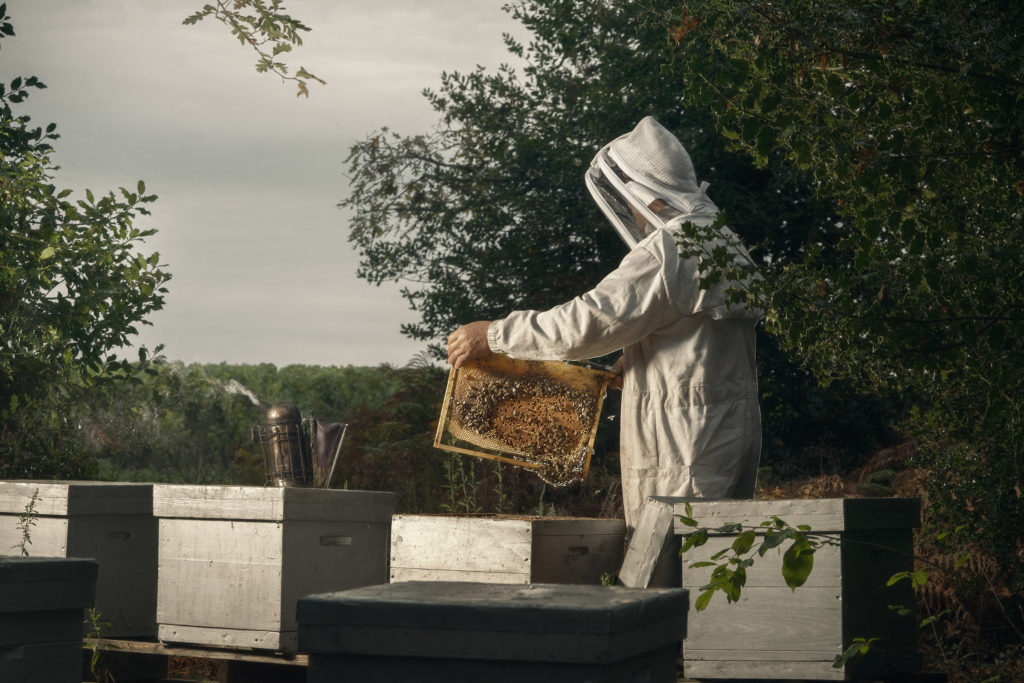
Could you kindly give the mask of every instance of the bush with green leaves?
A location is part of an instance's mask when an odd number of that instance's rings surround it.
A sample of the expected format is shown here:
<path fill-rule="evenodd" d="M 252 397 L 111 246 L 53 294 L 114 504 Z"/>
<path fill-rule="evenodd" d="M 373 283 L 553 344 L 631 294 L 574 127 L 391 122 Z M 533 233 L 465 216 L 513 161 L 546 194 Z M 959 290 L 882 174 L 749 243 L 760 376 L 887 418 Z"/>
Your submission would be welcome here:
<path fill-rule="evenodd" d="M 56 126 L 36 127 L 28 116 L 15 111 L 32 91 L 46 86 L 33 75 L 0 84 L 0 310 L 0 477 L 73 477 L 90 472 L 69 417 L 72 407 L 92 389 L 130 377 L 147 364 L 147 352 L 140 349 L 138 363 L 118 356 L 149 314 L 162 308 L 168 275 L 161 267 L 159 254 L 141 251 L 145 239 L 156 231 L 136 226 L 136 220 L 149 214 L 148 205 L 156 199 L 140 180 L 136 188 L 97 195 L 87 189 L 84 198 L 75 200 L 53 184 L 52 142 L 57 139 Z M 0 6 L 0 41 L 10 40 L 15 33 L 4 4 Z"/>

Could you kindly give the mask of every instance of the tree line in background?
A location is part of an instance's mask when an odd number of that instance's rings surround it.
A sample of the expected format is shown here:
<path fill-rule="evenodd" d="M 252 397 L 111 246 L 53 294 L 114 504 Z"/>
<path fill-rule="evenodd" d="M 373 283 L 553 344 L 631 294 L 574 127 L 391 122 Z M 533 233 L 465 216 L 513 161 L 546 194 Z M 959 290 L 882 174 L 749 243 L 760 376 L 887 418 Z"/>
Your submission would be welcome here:
<path fill-rule="evenodd" d="M 531 33 L 529 45 L 506 39 L 521 67 L 443 74 L 439 88 L 424 93 L 439 115 L 432 133 L 404 136 L 382 128 L 351 149 L 350 238 L 363 257 L 359 275 L 370 281 L 401 280 L 421 319 L 402 331 L 441 357 L 444 336 L 462 322 L 500 317 L 512 309 L 549 307 L 593 286 L 625 253 L 584 190 L 582 175 L 595 150 L 651 113 L 680 136 L 730 224 L 750 246 L 764 279 L 744 293 L 767 312 L 758 347 L 764 430 L 762 490 L 767 495 L 911 494 L 921 496 L 926 514 L 917 549 L 935 570 L 918 592 L 921 610 L 946 617 L 930 625 L 933 666 L 970 678 L 1013 676 L 1024 667 L 1024 489 L 1021 412 L 1024 293 L 1020 244 L 1023 195 L 1024 8 L 1014 2 L 879 0 L 833 2 L 520 0 L 508 9 Z M 616 420 L 602 420 L 590 478 L 584 484 L 555 490 L 528 473 L 485 461 L 442 454 L 430 447 L 447 373 L 422 360 L 408 367 L 346 368 L 192 365 L 155 361 L 144 350 L 130 362 L 117 355 L 149 313 L 162 307 L 168 276 L 157 255 L 140 253 L 147 231 L 134 227 L 154 199 L 143 186 L 76 200 L 52 183 L 53 126 L 38 128 L 15 108 L 41 81 L 24 76 L 0 88 L 0 477 L 94 477 L 201 483 L 263 483 L 263 467 L 249 431 L 263 416 L 239 385 L 267 402 L 287 399 L 321 420 L 350 423 L 335 486 L 398 491 L 403 511 L 615 514 L 619 506 Z M 728 267 L 698 250 L 708 278 Z M 0 4 L 0 44 L 14 31 Z"/>

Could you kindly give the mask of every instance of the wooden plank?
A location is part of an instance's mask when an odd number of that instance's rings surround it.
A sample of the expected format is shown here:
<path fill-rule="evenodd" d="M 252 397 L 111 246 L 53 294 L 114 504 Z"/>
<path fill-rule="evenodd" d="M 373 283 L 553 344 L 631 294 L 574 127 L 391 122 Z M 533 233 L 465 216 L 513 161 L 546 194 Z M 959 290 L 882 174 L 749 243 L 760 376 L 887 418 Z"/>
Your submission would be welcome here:
<path fill-rule="evenodd" d="M 81 563 L 83 569 L 63 576 L 9 577 L 0 576 L 0 614 L 56 610 L 80 610 L 93 606 L 95 596 L 96 564 L 90 560 L 55 558 L 25 558 L 51 562 L 70 562 Z M 0 572 L 4 563 L 22 558 L 0 558 Z M 43 570 L 37 561 L 32 568 Z"/>
<path fill-rule="evenodd" d="M 392 565 L 390 572 L 390 578 L 392 583 L 412 581 L 433 581 L 450 582 L 465 581 L 481 583 L 506 584 L 530 584 L 530 575 L 522 572 L 502 572 L 490 570 L 478 571 L 469 571 L 461 569 L 445 569 L 396 567 Z"/>
<path fill-rule="evenodd" d="M 279 628 L 288 631 L 296 630 L 295 610 L 298 599 L 306 595 L 387 583 L 389 578 L 390 522 L 383 522 L 285 521 L 283 528 L 283 547 L 284 559 L 281 580 L 281 620 Z"/>
<path fill-rule="evenodd" d="M 530 562 L 532 547 L 532 527 L 528 520 L 426 515 L 395 515 L 392 521 L 391 560 L 392 576 L 393 581 L 396 569 L 441 570 L 459 570 L 471 572 L 493 572 L 499 575 L 514 574 L 523 575 L 528 582 L 531 575 Z"/>
<path fill-rule="evenodd" d="M 261 652 L 245 650 L 182 646 L 159 642 L 122 639 L 93 639 L 87 638 L 83 641 L 86 647 L 98 646 L 102 650 L 108 650 L 173 657 L 185 657 L 232 661 L 247 661 L 257 663 L 279 664 L 300 667 L 307 667 L 309 658 L 307 654 L 278 655 Z"/>
<path fill-rule="evenodd" d="M 205 627 L 189 625 L 167 624 L 161 622 L 158 627 L 158 638 L 165 643 L 183 643 L 195 645 L 208 645 L 213 647 L 248 648 L 277 651 L 278 650 L 294 653 L 296 649 L 297 639 L 295 632 L 281 632 L 276 630 L 234 629 L 219 627 Z"/>
<path fill-rule="evenodd" d="M 709 560 L 714 554 L 731 546 L 734 540 L 731 536 L 710 537 L 705 545 L 690 549 L 682 555 L 682 585 L 693 590 L 694 595 L 700 587 L 708 583 L 713 567 L 691 568 L 692 563 Z M 747 569 L 747 581 L 744 589 L 755 587 L 780 587 L 789 590 L 781 573 L 783 552 L 789 547 L 787 543 L 779 548 L 770 550 L 762 558 L 754 554 L 754 564 Z M 804 587 L 838 587 L 842 585 L 841 561 L 841 548 L 834 546 L 823 546 L 814 553 L 814 567 Z"/>
<path fill-rule="evenodd" d="M 803 587 L 794 593 L 787 588 L 747 588 L 743 590 L 738 602 L 728 604 L 723 594 L 716 594 L 705 611 L 697 611 L 691 605 L 698 595 L 697 591 L 690 591 L 691 607 L 688 618 L 688 636 L 684 644 L 684 655 L 691 648 L 698 650 L 722 650 L 722 659 L 732 659 L 738 651 L 784 650 L 793 649 L 840 652 L 843 646 L 841 593 L 838 588 L 822 587 Z"/>
<path fill-rule="evenodd" d="M 160 485 L 154 485 L 153 504 L 154 515 L 163 518 L 182 518 L 279 521 L 288 520 L 351 520 L 382 521 L 392 516 L 397 500 L 396 494 L 389 492 L 320 489 L 289 487 Z"/>
<path fill-rule="evenodd" d="M 68 520 L 68 556 L 94 557 L 99 565 L 96 587 L 96 608 L 101 612 L 101 620 L 109 624 L 104 632 L 111 637 L 155 637 L 156 631 L 158 540 L 157 521 L 152 515 L 128 514 L 106 515 L 72 515 Z"/>
<path fill-rule="evenodd" d="M 772 679 L 795 680 L 846 680 L 846 675 L 843 670 L 832 668 L 831 661 L 748 661 L 691 661 L 684 656 L 683 667 L 684 675 L 698 680 L 709 679 Z"/>
<path fill-rule="evenodd" d="M 684 658 L 684 675 L 699 679 L 749 679 L 755 677 L 767 680 L 773 679 L 796 680 L 800 679 L 819 680 L 896 680 L 900 674 L 912 673 L 920 668 L 920 656 L 915 653 L 886 653 L 879 648 L 849 662 L 842 668 L 836 669 L 832 665 L 837 652 L 827 651 L 740 651 L 725 659 L 720 650 L 707 651 L 687 649 Z"/>
<path fill-rule="evenodd" d="M 59 516 L 101 514 L 152 514 L 152 484 L 123 482 L 18 480 L 14 481 L 0 481 L 0 514 L 19 514 L 24 512 L 34 492 L 38 491 L 37 501 L 34 505 L 35 512 L 42 516 Z"/>
<path fill-rule="evenodd" d="M 792 526 L 807 525 L 818 532 L 833 531 L 896 528 L 913 528 L 920 525 L 920 508 L 918 499 L 902 498 L 864 499 L 767 500 L 763 501 L 711 501 L 703 502 L 691 501 L 693 517 L 701 527 L 716 528 L 732 522 L 755 527 L 775 515 Z M 692 530 L 677 519 L 675 525 L 676 533 L 687 533 Z M 685 503 L 676 503 L 675 510 L 677 515 L 685 515 Z"/>
<path fill-rule="evenodd" d="M 605 574 L 614 574 L 622 565 L 625 528 L 624 520 L 588 519 L 537 519 L 532 523 L 531 572 L 531 581 L 537 583 L 601 584 Z"/>
<path fill-rule="evenodd" d="M 57 642 L 23 644 L 10 647 L 0 648 L 0 683 L 24 683 L 28 682 L 65 683 L 81 683 L 81 637 L 76 640 Z"/>
<path fill-rule="evenodd" d="M 82 633 L 83 609 L 12 612 L 8 612 L 0 608 L 0 650 L 6 647 L 27 643 L 61 642 L 81 639 Z"/>
<path fill-rule="evenodd" d="M 158 580 L 157 623 L 227 628 L 240 626 L 260 630 L 278 630 L 281 622 L 282 523 L 226 521 L 221 520 L 160 519 L 160 554 Z"/>
<path fill-rule="evenodd" d="M 67 557 L 68 521 L 66 517 L 37 517 L 34 524 L 29 529 L 30 543 L 26 544 L 26 550 L 30 556 L 41 557 Z M 21 556 L 20 545 L 23 539 L 22 530 L 18 528 L 19 518 L 14 514 L 2 514 L 0 518 L 0 556 Z"/>
<path fill-rule="evenodd" d="M 674 504 L 678 499 L 661 499 L 653 497 L 647 500 L 641 509 L 639 518 L 630 540 L 618 577 L 618 582 L 626 587 L 641 588 L 662 585 L 672 586 L 679 585 L 678 537 L 674 536 Z M 668 566 L 672 566 L 672 571 L 665 571 Z"/>

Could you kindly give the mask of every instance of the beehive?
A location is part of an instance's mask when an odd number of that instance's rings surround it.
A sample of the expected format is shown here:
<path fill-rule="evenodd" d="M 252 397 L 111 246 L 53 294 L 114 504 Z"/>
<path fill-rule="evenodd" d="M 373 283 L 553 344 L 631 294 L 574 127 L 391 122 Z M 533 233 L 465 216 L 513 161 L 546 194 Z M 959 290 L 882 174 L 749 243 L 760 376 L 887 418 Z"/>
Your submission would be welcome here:
<path fill-rule="evenodd" d="M 82 628 L 84 611 L 94 605 L 97 565 L 92 559 L 69 558 L 4 557 L 0 559 L 0 683 L 23 683 L 30 681 L 53 683 L 80 683 L 82 660 Z"/>
<path fill-rule="evenodd" d="M 550 483 L 557 485 L 586 477 L 606 387 L 613 373 L 583 366 L 564 363 L 516 360 L 502 355 L 495 355 L 451 370 L 434 444 L 437 448 L 503 462 L 532 470 Z"/>
<path fill-rule="evenodd" d="M 35 513 L 33 525 L 29 529 L 31 543 L 25 547 L 32 557 L 93 557 L 100 566 L 96 587 L 96 606 L 105 624 L 104 637 L 154 637 L 156 632 L 157 536 L 156 521 L 152 513 L 152 484 L 82 481 L 19 481 L 0 481 L 0 554 L 19 555 L 22 532 L 18 527 L 19 517 L 31 505 Z"/>
<path fill-rule="evenodd" d="M 308 593 L 332 591 L 387 582 L 390 523 L 397 497 L 391 492 L 237 486 L 183 486 L 157 485 L 154 490 L 154 512 L 159 522 L 159 574 L 157 615 L 159 639 L 167 642 L 294 652 L 296 643 L 295 605 L 299 597 Z"/>
<path fill-rule="evenodd" d="M 603 575 L 616 572 L 622 563 L 625 526 L 622 519 L 555 518 L 491 515 L 395 515 L 392 524 L 391 562 L 391 581 L 429 580 L 434 581 L 469 581 L 506 584 L 550 583 L 600 584 Z"/>
<path fill-rule="evenodd" d="M 420 683 L 484 682 L 493 683 L 613 683 L 626 682 L 675 683 L 679 641 L 686 636 L 687 596 L 681 589 L 633 590 L 601 586 L 557 585 L 490 585 L 478 583 L 407 582 L 306 597 L 299 602 L 300 648 L 310 656 L 308 683 L 339 681 L 416 681 Z"/>
<path fill-rule="evenodd" d="M 808 525 L 813 532 L 830 534 L 838 544 L 821 546 L 814 554 L 814 566 L 806 584 L 793 591 L 785 583 L 781 573 L 782 552 L 770 551 L 747 569 L 747 580 L 738 602 L 730 604 L 721 593 L 715 595 L 705 611 L 690 610 L 688 639 L 684 642 L 684 673 L 688 678 L 713 679 L 857 680 L 879 678 L 918 669 L 919 658 L 915 651 L 917 629 L 912 615 L 899 616 L 889 605 L 914 605 L 908 581 L 887 588 L 887 580 L 895 573 L 912 569 L 912 531 L 919 523 L 919 505 L 917 499 L 830 499 L 826 500 L 789 500 L 692 502 L 692 515 L 700 527 L 717 528 L 733 522 L 755 527 L 775 516 L 792 526 Z M 712 533 L 707 544 L 684 553 L 682 564 L 682 585 L 690 589 L 691 605 L 709 579 L 711 568 L 690 568 L 692 562 L 709 561 L 714 554 L 730 546 L 736 535 Z M 843 668 L 833 668 L 833 661 L 858 637 L 881 639 L 867 656 L 850 660 Z M 676 520 L 675 533 L 684 534 L 694 530 Z M 684 502 L 675 504 L 675 514 L 686 515 Z"/>

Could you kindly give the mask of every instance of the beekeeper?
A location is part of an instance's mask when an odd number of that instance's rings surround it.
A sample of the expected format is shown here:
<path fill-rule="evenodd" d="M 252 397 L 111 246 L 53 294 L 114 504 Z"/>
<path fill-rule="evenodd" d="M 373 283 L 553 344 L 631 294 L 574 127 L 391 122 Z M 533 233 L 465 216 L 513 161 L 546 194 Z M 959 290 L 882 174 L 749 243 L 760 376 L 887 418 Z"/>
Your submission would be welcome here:
<path fill-rule="evenodd" d="M 760 447 L 760 423 L 755 362 L 755 326 L 760 314 L 738 303 L 726 304 L 727 282 L 701 289 L 695 260 L 679 257 L 679 224 L 689 221 L 706 227 L 714 222 L 718 210 L 705 193 L 706 183 L 698 185 L 690 157 L 678 139 L 651 117 L 646 117 L 631 131 L 601 148 L 584 178 L 592 196 L 631 250 L 617 268 L 587 293 L 547 311 L 517 311 L 500 320 L 474 322 L 461 327 L 448 336 L 448 359 L 453 367 L 495 353 L 531 360 L 576 360 L 599 357 L 623 348 L 620 437 L 621 480 L 627 526 L 634 527 L 642 504 L 650 496 L 680 496 L 700 498 L 753 498 Z M 714 241 L 728 247 L 737 259 L 748 256 L 729 228 L 720 228 Z"/>

